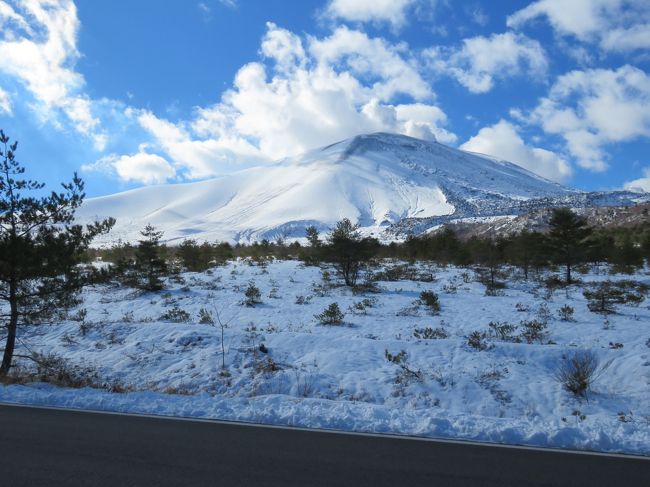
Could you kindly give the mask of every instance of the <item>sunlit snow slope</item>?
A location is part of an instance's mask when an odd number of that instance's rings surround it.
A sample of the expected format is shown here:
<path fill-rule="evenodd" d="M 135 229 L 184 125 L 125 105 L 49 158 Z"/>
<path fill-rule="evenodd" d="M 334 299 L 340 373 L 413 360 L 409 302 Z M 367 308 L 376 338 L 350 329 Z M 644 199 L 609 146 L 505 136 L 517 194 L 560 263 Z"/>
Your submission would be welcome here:
<path fill-rule="evenodd" d="M 116 217 L 117 223 L 108 240 L 134 241 L 139 237 L 139 232 L 148 222 L 165 232 L 165 240 L 174 241 L 181 239 L 247 241 L 285 237 L 303 237 L 305 228 L 312 224 L 325 231 L 344 216 L 359 223 L 366 233 L 380 236 L 386 228 L 406 219 L 427 219 L 433 217 L 460 215 L 459 207 L 465 208 L 463 216 L 467 215 L 467 204 L 474 208 L 491 208 L 538 198 L 563 198 L 576 192 L 535 175 L 514 164 L 454 149 L 435 142 L 429 142 L 399 135 L 377 133 L 353 138 L 266 166 L 248 169 L 226 176 L 202 182 L 148 187 L 86 201 L 79 214 L 82 221 L 109 216 Z"/>

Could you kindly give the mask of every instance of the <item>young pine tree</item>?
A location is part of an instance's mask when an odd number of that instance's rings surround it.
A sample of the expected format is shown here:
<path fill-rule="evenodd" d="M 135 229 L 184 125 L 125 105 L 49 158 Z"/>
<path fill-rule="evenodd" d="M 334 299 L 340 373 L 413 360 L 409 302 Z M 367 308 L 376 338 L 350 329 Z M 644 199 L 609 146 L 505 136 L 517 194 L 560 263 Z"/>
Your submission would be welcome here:
<path fill-rule="evenodd" d="M 80 268 L 81 257 L 94 237 L 109 231 L 115 221 L 110 219 L 83 226 L 74 223 L 74 214 L 85 198 L 83 181 L 75 174 L 71 182 L 62 184 L 63 191 L 47 194 L 44 190 L 44 183 L 23 179 L 25 169 L 15 158 L 17 143 L 9 144 L 10 139 L 0 129 L 0 300 L 6 303 L 0 318 L 6 335 L 0 372 L 0 376 L 7 374 L 12 366 L 18 327 L 25 324 L 45 321 L 51 318 L 55 312 L 65 309 L 76 303 L 76 297 L 81 288 L 91 277 L 90 272 Z"/>
<path fill-rule="evenodd" d="M 558 208 L 553 210 L 552 216 L 549 222 L 550 230 L 548 239 L 550 247 L 554 253 L 557 261 L 565 266 L 565 279 L 567 285 L 572 283 L 571 273 L 572 267 L 575 263 L 584 260 L 586 251 L 586 240 L 592 232 L 591 228 L 587 226 L 587 222 L 585 218 L 579 216 L 568 208 Z"/>
<path fill-rule="evenodd" d="M 164 284 L 162 278 L 169 273 L 165 259 L 161 257 L 161 248 L 160 241 L 164 232 L 158 231 L 152 225 L 148 224 L 141 233 L 143 239 L 139 240 L 139 244 L 136 250 L 136 268 L 138 275 L 138 287 L 143 290 L 156 292 L 164 289 Z"/>
<path fill-rule="evenodd" d="M 338 222 L 328 237 L 328 247 L 327 252 L 331 260 L 335 265 L 339 274 L 342 276 L 347 286 L 355 286 L 362 266 L 372 255 L 372 249 L 373 241 L 368 238 L 362 238 L 358 230 L 359 226 L 351 223 L 349 219 L 345 218 Z"/>

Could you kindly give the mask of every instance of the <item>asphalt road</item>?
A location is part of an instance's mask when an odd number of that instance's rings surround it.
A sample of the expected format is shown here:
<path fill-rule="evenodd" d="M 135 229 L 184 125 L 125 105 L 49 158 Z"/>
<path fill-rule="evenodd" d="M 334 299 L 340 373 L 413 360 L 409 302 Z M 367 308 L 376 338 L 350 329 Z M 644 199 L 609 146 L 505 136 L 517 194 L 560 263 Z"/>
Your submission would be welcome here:
<path fill-rule="evenodd" d="M 631 457 L 597 455 L 396 438 L 251 426 L 214 422 L 205 422 L 9 406 L 1 405 L 0 410 L 0 485 L 9 487 L 66 486 L 309 486 L 500 486 L 650 486 L 650 460 Z"/>

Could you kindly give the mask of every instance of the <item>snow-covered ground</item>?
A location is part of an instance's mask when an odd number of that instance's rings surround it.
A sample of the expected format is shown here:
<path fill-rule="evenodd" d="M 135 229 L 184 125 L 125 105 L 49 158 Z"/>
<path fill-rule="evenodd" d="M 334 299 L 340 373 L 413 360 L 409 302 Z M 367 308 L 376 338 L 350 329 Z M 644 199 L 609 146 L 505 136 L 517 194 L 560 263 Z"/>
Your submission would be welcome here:
<path fill-rule="evenodd" d="M 96 389 L 64 389 L 45 384 L 0 386 L 0 401 L 120 411 L 261 422 L 275 424 L 489 441 L 507 443 L 650 454 L 650 301 L 618 307 L 617 313 L 606 317 L 590 312 L 578 285 L 550 293 L 536 282 L 509 278 L 501 296 L 487 296 L 472 270 L 423 264 L 412 266 L 421 280 L 378 281 L 379 293 L 354 294 L 349 288 L 338 286 L 332 269 L 330 282 L 323 280 L 323 270 L 293 261 L 277 261 L 262 265 L 240 260 L 201 274 L 182 274 L 183 282 L 170 282 L 167 290 L 157 294 L 143 294 L 117 286 L 100 286 L 83 291 L 85 315 L 51 326 L 25 327 L 20 334 L 21 347 L 58 355 L 97 372 L 102 381 L 119 384 L 132 392 L 114 393 Z M 554 374 L 561 363 L 576 350 L 592 349 L 603 367 L 587 399 L 578 400 L 559 385 Z M 547 322 L 547 336 L 533 344 L 509 342 L 487 336 L 488 349 L 480 351 L 468 346 L 468 336 L 475 330 L 489 333 L 488 323 L 496 321 L 515 324 L 534 319 Z M 344 325 L 323 325 L 314 317 L 335 301 L 345 314 Z M 437 292 L 442 310 L 436 316 L 417 302 L 422 290 Z M 241 304 L 250 281 L 261 290 L 262 304 L 247 306 Z M 221 326 L 198 323 L 201 307 L 225 323 L 222 355 Z M 602 269 L 580 276 L 586 282 L 630 277 L 610 275 Z M 188 321 L 176 322 L 162 316 L 176 308 L 189 313 Z M 409 372 L 386 358 L 386 350 L 394 356 L 404 351 Z M 574 321 L 561 321 L 558 309 L 567 304 L 575 308 Z M 425 328 L 442 329 L 433 333 L 447 338 L 422 338 Z M 650 284 L 646 273 L 632 277 Z M 223 358 L 229 376 L 220 372 Z"/>

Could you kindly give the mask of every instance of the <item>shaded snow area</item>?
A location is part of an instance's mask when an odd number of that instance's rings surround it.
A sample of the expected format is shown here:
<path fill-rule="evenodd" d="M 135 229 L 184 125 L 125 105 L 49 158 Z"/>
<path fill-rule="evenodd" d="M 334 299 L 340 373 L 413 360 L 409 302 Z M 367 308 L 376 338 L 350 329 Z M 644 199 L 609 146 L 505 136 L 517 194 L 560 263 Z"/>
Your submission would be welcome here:
<path fill-rule="evenodd" d="M 489 297 L 472 270 L 416 264 L 402 270 L 402 280 L 378 280 L 376 292 L 357 293 L 338 285 L 334 274 L 293 261 L 277 261 L 263 265 L 239 260 L 201 274 L 184 274 L 159 294 L 144 294 L 118 286 L 96 286 L 83 292 L 85 317 L 76 310 L 68 320 L 54 326 L 34 326 L 21 330 L 20 347 L 56 355 L 94 372 L 102 380 L 129 392 L 113 393 L 98 389 L 64 389 L 41 383 L 0 386 L 0 401 L 94 409 L 258 422 L 272 424 L 477 440 L 504 443 L 650 454 L 650 302 L 618 306 L 615 313 L 606 316 L 589 311 L 580 286 L 550 291 L 535 280 L 523 281 L 513 270 L 502 293 Z M 593 350 L 601 365 L 588 397 L 578 400 L 555 379 L 557 368 L 577 350 Z M 531 341 L 499 338 L 488 326 L 491 321 L 516 325 L 511 336 L 521 336 L 523 321 L 546 322 L 545 333 Z M 322 325 L 315 316 L 335 301 L 345 315 L 341 325 Z M 419 300 L 422 290 L 438 293 L 441 310 L 437 315 Z M 201 307 L 225 323 L 222 355 L 221 327 L 198 323 Z M 602 267 L 579 277 L 586 283 L 631 276 L 608 275 Z M 241 303 L 251 281 L 260 291 L 262 303 L 250 307 Z M 472 331 L 484 332 L 485 350 L 477 350 L 467 343 Z M 559 311 L 565 304 L 574 308 L 573 321 L 561 321 Z M 650 285 L 647 273 L 631 277 Z M 374 273 L 405 263 L 386 263 Z M 223 358 L 228 374 L 221 370 Z"/>

